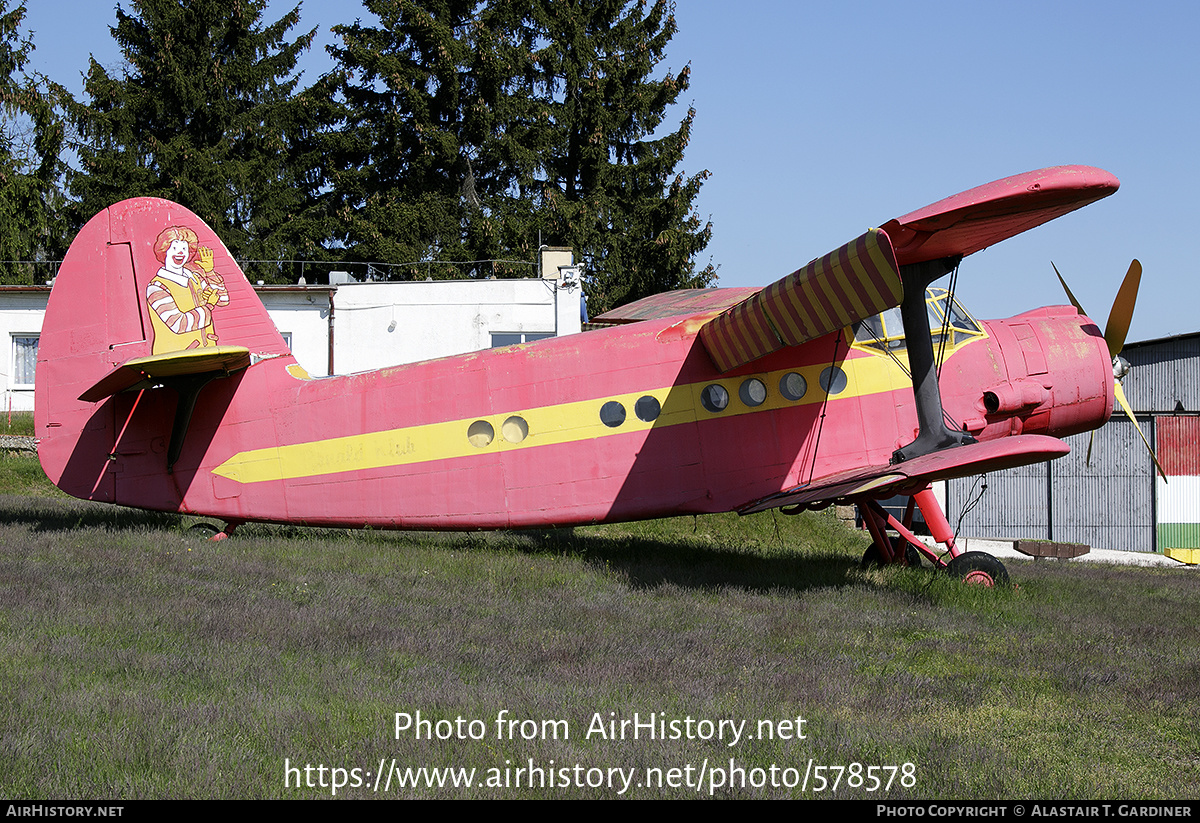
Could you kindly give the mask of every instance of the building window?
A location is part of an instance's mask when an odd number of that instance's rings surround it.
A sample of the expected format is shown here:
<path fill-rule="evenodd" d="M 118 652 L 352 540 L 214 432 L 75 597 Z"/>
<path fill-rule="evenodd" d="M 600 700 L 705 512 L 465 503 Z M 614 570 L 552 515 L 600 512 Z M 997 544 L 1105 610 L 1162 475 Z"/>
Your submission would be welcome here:
<path fill-rule="evenodd" d="M 554 337 L 554 333 L 537 333 L 531 332 L 519 333 L 501 333 L 493 332 L 491 335 L 491 348 L 499 347 L 531 342 Z"/>
<path fill-rule="evenodd" d="M 292 349 L 292 332 L 280 332 L 284 342 L 290 353 Z"/>
<path fill-rule="evenodd" d="M 39 334 L 12 334 L 12 379 L 9 388 L 18 389 L 32 389 L 35 382 L 35 375 L 39 338 Z"/>

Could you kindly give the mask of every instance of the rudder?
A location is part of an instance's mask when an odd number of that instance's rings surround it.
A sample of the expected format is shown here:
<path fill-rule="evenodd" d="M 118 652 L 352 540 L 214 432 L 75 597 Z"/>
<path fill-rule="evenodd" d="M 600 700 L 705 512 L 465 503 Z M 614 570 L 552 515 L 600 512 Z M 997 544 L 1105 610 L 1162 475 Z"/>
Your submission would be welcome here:
<path fill-rule="evenodd" d="M 80 397 L 124 362 L 156 355 L 239 345 L 260 356 L 290 356 L 289 350 L 250 284 L 217 235 L 189 209 L 159 198 L 134 198 L 112 206 L 93 217 L 75 237 L 54 282 L 40 337 L 35 392 L 35 423 L 40 461 L 50 479 L 70 494 L 90 499 L 113 500 L 112 471 L 107 467 L 120 435 L 116 402 L 87 402 Z"/>

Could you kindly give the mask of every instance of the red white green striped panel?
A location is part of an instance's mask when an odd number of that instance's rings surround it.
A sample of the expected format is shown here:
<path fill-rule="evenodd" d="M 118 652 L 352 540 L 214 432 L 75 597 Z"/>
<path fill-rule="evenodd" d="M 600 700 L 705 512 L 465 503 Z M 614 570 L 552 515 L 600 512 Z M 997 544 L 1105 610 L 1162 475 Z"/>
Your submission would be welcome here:
<path fill-rule="evenodd" d="M 1200 417 L 1188 416 L 1162 416 L 1155 419 L 1157 454 L 1168 478 L 1167 482 L 1156 476 L 1157 522 L 1157 542 L 1160 550 L 1175 549 L 1200 549 Z"/>

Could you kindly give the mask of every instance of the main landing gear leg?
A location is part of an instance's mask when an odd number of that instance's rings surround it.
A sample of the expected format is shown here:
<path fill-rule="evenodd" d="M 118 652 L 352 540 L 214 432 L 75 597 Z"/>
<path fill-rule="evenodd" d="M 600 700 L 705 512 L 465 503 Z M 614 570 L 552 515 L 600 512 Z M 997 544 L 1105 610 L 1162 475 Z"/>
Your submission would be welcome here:
<path fill-rule="evenodd" d="M 859 501 L 859 508 L 873 541 L 863 558 L 863 567 L 893 563 L 919 568 L 923 555 L 937 568 L 967 583 L 990 587 L 1008 583 L 1008 575 L 1002 563 L 992 556 L 982 552 L 961 552 L 956 545 L 953 532 L 931 489 L 927 487 L 911 496 L 902 522 L 886 512 L 875 499 L 863 499 Z M 951 559 L 947 563 L 927 546 L 911 531 L 914 505 L 919 508 L 934 540 L 946 546 Z M 893 539 L 888 533 L 889 528 L 898 536 Z"/>
<path fill-rule="evenodd" d="M 872 566 L 894 564 L 920 568 L 922 553 L 937 565 L 937 555 L 931 552 L 910 530 L 914 505 L 910 500 L 903 523 L 888 513 L 874 499 L 861 499 L 858 504 L 864 523 L 873 538 L 861 562 L 864 569 Z M 887 529 L 895 531 L 897 536 L 892 538 Z"/>

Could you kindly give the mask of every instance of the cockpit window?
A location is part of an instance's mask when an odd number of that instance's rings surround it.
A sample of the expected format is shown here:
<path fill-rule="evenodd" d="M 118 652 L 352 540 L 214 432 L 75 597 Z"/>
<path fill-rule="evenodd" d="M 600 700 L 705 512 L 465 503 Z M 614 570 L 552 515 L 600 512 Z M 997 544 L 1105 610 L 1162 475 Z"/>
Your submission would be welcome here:
<path fill-rule="evenodd" d="M 931 328 L 936 343 L 940 338 L 940 332 L 944 325 L 953 337 L 948 342 L 952 345 L 958 345 L 984 335 L 982 328 L 944 288 L 928 288 L 927 293 L 927 304 L 929 308 Z"/>
<path fill-rule="evenodd" d="M 901 349 L 905 347 L 905 340 L 901 314 L 899 307 L 894 307 L 878 315 L 873 316 L 860 321 L 854 325 L 854 333 L 856 342 L 882 349 Z"/>
<path fill-rule="evenodd" d="M 935 346 L 942 346 L 944 328 L 948 337 L 946 345 L 955 346 L 985 335 L 977 322 L 943 288 L 928 288 L 926 292 L 926 303 L 932 340 Z M 894 351 L 906 348 L 900 308 L 895 307 L 880 314 L 856 323 L 853 328 L 855 343 L 872 348 L 887 351 Z"/>

